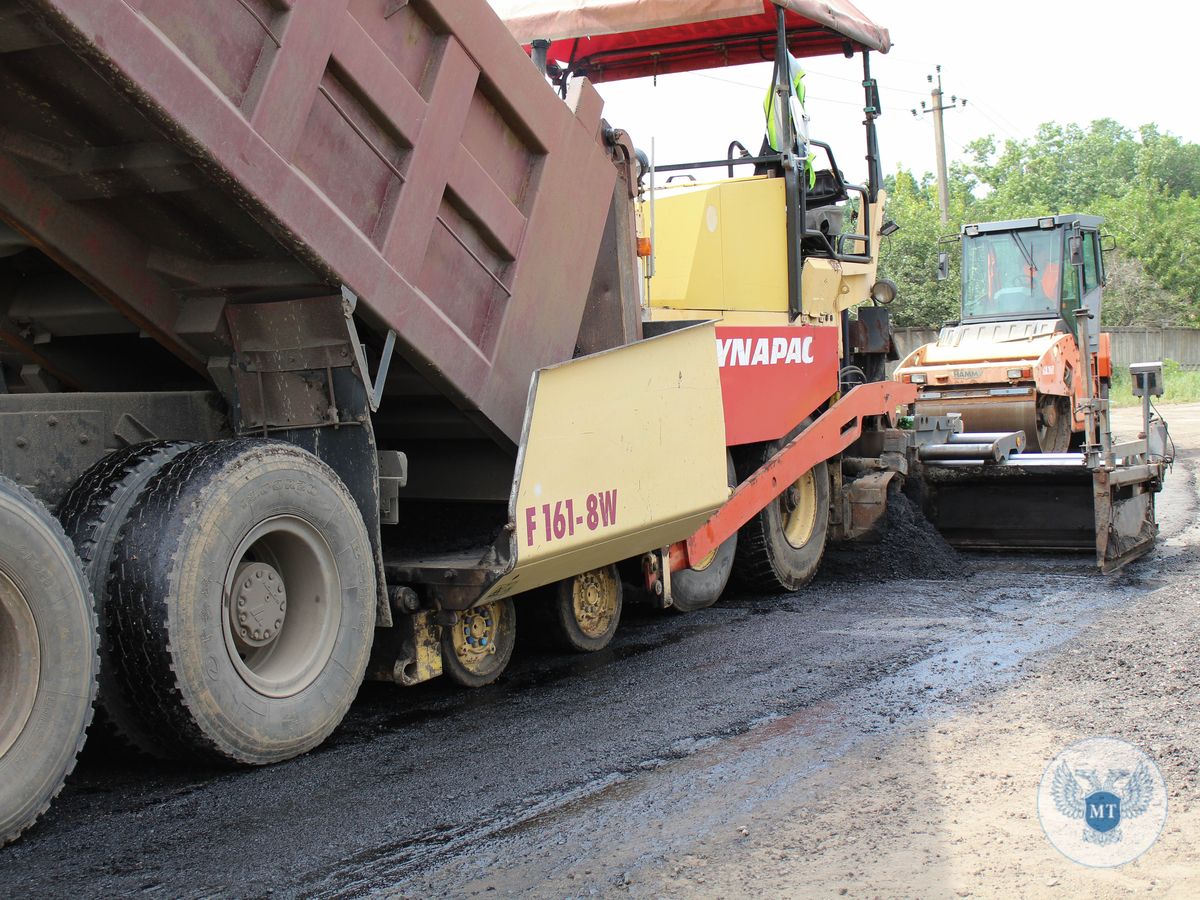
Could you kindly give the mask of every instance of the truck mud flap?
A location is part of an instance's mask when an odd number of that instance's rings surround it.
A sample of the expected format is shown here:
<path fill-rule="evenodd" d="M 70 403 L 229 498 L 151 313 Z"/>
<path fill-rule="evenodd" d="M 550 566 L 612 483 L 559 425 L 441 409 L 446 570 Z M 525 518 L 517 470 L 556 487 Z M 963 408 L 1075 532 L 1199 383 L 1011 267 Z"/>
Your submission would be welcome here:
<path fill-rule="evenodd" d="M 524 591 L 686 539 L 728 498 L 724 416 L 713 323 L 691 327 L 537 371 L 532 382 L 509 510 L 511 568 L 489 587 L 481 602 Z"/>
<path fill-rule="evenodd" d="M 1090 470 L 1077 454 L 1048 454 L 1002 465 L 925 465 L 926 514 L 947 540 L 955 547 L 986 550 L 1094 551 L 1097 565 L 1103 572 L 1114 571 L 1152 549 L 1158 532 L 1154 517 L 1154 493 L 1161 487 L 1156 470 L 1146 466 Z M 1056 461 L 1054 457 L 1077 457 L 1078 461 Z"/>

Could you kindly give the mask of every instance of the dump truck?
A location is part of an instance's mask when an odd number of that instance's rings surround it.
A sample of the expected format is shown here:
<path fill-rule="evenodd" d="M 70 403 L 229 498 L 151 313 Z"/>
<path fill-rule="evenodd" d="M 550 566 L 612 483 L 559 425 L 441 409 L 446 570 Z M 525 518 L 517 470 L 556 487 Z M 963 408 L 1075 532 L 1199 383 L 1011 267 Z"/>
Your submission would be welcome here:
<path fill-rule="evenodd" d="M 879 234 L 878 96 L 868 56 L 889 49 L 888 34 L 843 0 L 721 0 L 701 12 L 673 0 L 635 5 L 573 2 L 547 18 L 474 0 L 252 0 L 182 4 L 161 0 L 1 0 L 0 14 L 0 843 L 13 839 L 45 810 L 75 763 L 99 695 L 100 725 L 118 741 L 152 755 L 246 765 L 280 762 L 317 746 L 340 722 L 365 676 L 408 686 L 443 674 L 467 687 L 495 681 L 512 656 L 517 615 L 578 651 L 597 651 L 613 637 L 629 569 L 655 604 L 686 611 L 715 602 L 731 574 L 780 590 L 810 578 L 827 538 L 864 534 L 878 518 L 888 459 L 904 456 L 893 415 L 916 397 L 913 385 L 863 377 L 890 347 L 885 315 L 849 316 L 851 306 L 888 292 L 872 282 Z M 792 140 L 758 160 L 772 175 L 729 183 L 730 201 L 776 221 L 768 280 L 715 303 L 665 285 L 695 208 L 707 223 L 721 191 L 670 209 L 628 135 L 606 123 L 593 80 L 774 58 L 779 106 L 791 107 L 786 53 L 862 55 L 869 178 L 856 231 L 831 239 L 808 214 L 800 151 Z M 656 252 L 643 217 L 661 213 Z M 838 460 L 850 454 L 860 463 L 846 479 Z"/>
<path fill-rule="evenodd" d="M 1111 572 L 1152 549 L 1157 535 L 1154 501 L 1172 457 L 1166 423 L 1151 411 L 1150 396 L 1161 393 L 1161 363 L 1134 366 L 1132 384 L 1144 401 L 1142 431 L 1136 441 L 1114 442 L 1108 417 L 1112 364 L 1108 337 L 1099 330 L 1104 273 L 1101 217 L 1069 214 L 963 226 L 961 320 L 943 327 L 936 341 L 913 350 L 894 371 L 896 380 L 919 387 L 914 416 L 955 419 L 944 439 L 919 451 L 926 514 L 954 546 L 995 550 L 1090 550 L 1102 572 Z M 948 274 L 947 254 L 939 254 L 939 278 Z M 971 436 L 952 434 L 966 427 Z"/>

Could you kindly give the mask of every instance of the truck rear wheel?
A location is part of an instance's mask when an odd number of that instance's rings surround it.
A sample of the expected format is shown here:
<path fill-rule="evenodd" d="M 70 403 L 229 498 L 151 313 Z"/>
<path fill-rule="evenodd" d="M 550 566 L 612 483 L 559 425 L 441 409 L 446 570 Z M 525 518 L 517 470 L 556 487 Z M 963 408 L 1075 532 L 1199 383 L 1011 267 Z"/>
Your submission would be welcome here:
<path fill-rule="evenodd" d="M 59 503 L 56 514 L 82 562 L 95 603 L 99 625 L 100 664 L 97 726 L 127 745 L 144 748 L 154 747 L 154 740 L 140 724 L 115 674 L 119 661 L 112 652 L 112 639 L 107 635 L 107 581 L 119 533 L 131 508 L 153 476 L 170 460 L 194 444 L 187 442 L 155 441 L 132 446 L 109 454 L 86 471 L 75 483 Z"/>
<path fill-rule="evenodd" d="M 823 557 L 828 529 L 829 505 L 829 479 L 827 463 L 822 460 L 740 528 L 734 568 L 735 577 L 748 588 L 766 592 L 795 591 L 807 584 L 815 574 Z M 743 480 L 751 475 L 797 433 L 799 429 L 781 440 L 743 447 L 737 459 L 739 477 Z"/>
<path fill-rule="evenodd" d="M 35 498 L 6 478 L 0 477 L 0 846 L 14 839 L 45 811 L 73 768 L 92 715 L 98 663 L 95 611 L 80 562 L 60 526 Z"/>
<path fill-rule="evenodd" d="M 704 559 L 691 568 L 672 573 L 671 580 L 672 610 L 682 613 L 697 611 L 711 606 L 718 601 L 727 585 L 734 566 L 738 537 L 737 531 Z M 729 486 L 733 488 L 739 483 L 732 455 L 727 453 L 727 469 Z"/>
<path fill-rule="evenodd" d="M 616 565 L 609 565 L 557 582 L 552 603 L 554 626 L 562 645 L 575 652 L 595 652 L 607 647 L 616 632 L 623 607 L 623 589 Z"/>
<path fill-rule="evenodd" d="M 165 464 L 132 508 L 116 549 L 108 589 L 112 611 L 110 630 L 122 689 L 158 748 L 177 756 L 262 765 L 286 759 L 314 748 L 338 725 L 357 693 L 369 655 L 375 616 L 375 579 L 367 530 L 352 496 L 334 472 L 312 454 L 286 443 L 242 439 L 198 444 Z"/>
<path fill-rule="evenodd" d="M 465 687 L 481 687 L 495 681 L 503 672 L 511 659 L 516 638 L 516 619 L 514 601 L 510 598 L 502 598 L 470 609 L 457 612 L 453 625 L 443 626 L 441 642 L 444 673 L 457 683 Z"/>

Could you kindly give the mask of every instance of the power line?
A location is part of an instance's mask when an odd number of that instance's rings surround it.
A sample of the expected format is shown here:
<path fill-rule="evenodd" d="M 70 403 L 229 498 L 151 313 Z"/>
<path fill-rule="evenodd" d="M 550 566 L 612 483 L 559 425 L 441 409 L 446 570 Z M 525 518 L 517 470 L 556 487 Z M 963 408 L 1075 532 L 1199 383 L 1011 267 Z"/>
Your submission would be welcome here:
<path fill-rule="evenodd" d="M 697 73 L 700 77 L 728 84 L 753 90 L 765 96 L 767 89 L 761 86 L 705 73 Z M 862 102 L 838 99 L 811 94 L 806 91 L 805 98 L 825 102 L 858 107 L 862 107 Z M 893 106 L 884 106 L 883 109 L 899 112 L 905 111 L 903 107 Z"/>
<path fill-rule="evenodd" d="M 862 108 L 862 102 L 842 100 L 806 94 L 806 100 L 810 99 L 843 105 L 847 105 Z M 887 105 L 880 108 L 896 112 L 902 112 L 906 110 L 901 107 Z"/>
<path fill-rule="evenodd" d="M 996 126 L 1017 139 L 1019 134 L 1023 133 L 1024 129 L 1008 116 L 997 106 L 991 106 L 990 102 L 978 100 L 978 96 L 985 93 L 975 89 L 979 84 L 972 81 L 969 72 L 966 77 L 960 79 L 966 89 L 972 94 L 972 103 L 990 109 L 992 115 L 988 114 L 984 109 L 980 109 L 981 114 L 993 121 Z M 895 55 L 894 51 L 888 54 L 886 58 L 889 62 L 897 62 L 914 68 L 919 67 L 924 68 L 929 65 L 929 60 L 921 60 L 911 57 Z M 907 89 L 902 89 L 909 93 L 921 93 Z M 894 90 L 902 90 L 898 88 L 890 88 Z"/>
<path fill-rule="evenodd" d="M 993 125 L 1008 136 L 1011 140 L 1020 140 L 1019 136 L 1014 133 L 1009 129 L 990 115 L 976 102 L 971 108 L 971 112 L 977 112 L 986 119 Z"/>
<path fill-rule="evenodd" d="M 821 77 L 861 85 L 861 79 L 835 75 L 817 70 L 811 69 L 805 66 L 804 70 L 806 74 L 813 74 Z M 880 86 L 882 91 L 892 91 L 923 96 L 925 92 L 889 86 L 885 87 Z"/>
<path fill-rule="evenodd" d="M 974 91 L 972 94 L 976 102 L 989 109 L 994 117 L 999 120 L 997 123 L 1000 128 L 1009 129 L 1013 132 L 1018 133 L 1023 131 L 1022 127 L 1001 110 L 998 106 L 993 106 L 989 100 L 979 100 L 978 95 L 982 92 Z M 965 80 L 966 87 L 971 88 L 972 83 L 969 74 Z"/>

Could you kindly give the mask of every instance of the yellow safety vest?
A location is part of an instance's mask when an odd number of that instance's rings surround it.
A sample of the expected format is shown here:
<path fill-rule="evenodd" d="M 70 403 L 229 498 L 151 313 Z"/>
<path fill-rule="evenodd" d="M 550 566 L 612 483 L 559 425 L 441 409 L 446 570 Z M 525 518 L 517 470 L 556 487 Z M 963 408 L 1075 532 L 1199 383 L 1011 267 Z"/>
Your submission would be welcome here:
<path fill-rule="evenodd" d="M 767 139 L 771 148 L 777 152 L 781 150 L 774 110 L 776 95 L 774 81 L 767 92 L 764 102 L 767 130 Z M 788 56 L 789 66 L 792 76 L 792 91 L 803 111 L 805 101 L 805 87 L 803 81 L 805 74 L 796 59 L 789 52 Z M 805 145 L 804 163 L 810 189 L 815 188 L 815 173 L 810 156 Z M 795 134 L 795 125 L 793 121 L 793 131 Z"/>

